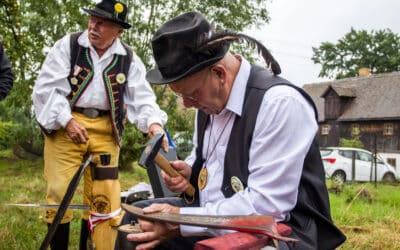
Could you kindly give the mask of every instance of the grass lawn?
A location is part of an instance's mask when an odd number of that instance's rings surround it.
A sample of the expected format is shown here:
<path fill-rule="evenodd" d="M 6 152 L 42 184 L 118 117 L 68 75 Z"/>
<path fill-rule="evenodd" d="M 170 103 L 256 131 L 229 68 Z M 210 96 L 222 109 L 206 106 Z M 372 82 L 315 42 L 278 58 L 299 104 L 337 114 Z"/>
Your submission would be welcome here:
<path fill-rule="evenodd" d="M 392 185 L 378 184 L 376 188 L 374 184 L 355 184 L 351 185 L 344 185 L 340 194 L 330 193 L 331 207 L 332 216 L 336 224 L 344 231 L 348 239 L 339 249 L 400 249 L 400 186 Z M 43 161 L 26 161 L 7 159 L 9 160 L 0 160 L 0 203 L 44 203 L 45 185 L 43 178 Z M 38 249 L 47 231 L 47 227 L 43 219 L 43 209 L 0 206 L 0 250 L 19 249 Z M 141 181 L 148 181 L 145 171 L 139 167 L 135 167 L 133 172 L 120 172 L 121 186 L 125 190 Z M 71 224 L 70 241 L 70 249 L 78 249 L 80 224 L 80 211 L 75 210 Z M 80 184 L 72 203 L 81 205 L 82 189 L 82 184 Z M 328 187 L 334 187 L 333 183 L 328 182 Z"/>

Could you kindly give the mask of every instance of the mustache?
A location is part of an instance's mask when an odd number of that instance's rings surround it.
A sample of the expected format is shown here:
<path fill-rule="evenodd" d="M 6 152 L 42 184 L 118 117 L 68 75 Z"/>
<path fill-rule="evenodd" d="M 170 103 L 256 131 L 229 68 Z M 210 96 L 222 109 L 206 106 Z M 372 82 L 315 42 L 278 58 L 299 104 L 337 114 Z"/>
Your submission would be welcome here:
<path fill-rule="evenodd" d="M 100 33 L 99 33 L 95 31 L 91 30 L 89 33 L 90 35 L 94 35 L 100 37 L 101 39 L 101 37 Z"/>

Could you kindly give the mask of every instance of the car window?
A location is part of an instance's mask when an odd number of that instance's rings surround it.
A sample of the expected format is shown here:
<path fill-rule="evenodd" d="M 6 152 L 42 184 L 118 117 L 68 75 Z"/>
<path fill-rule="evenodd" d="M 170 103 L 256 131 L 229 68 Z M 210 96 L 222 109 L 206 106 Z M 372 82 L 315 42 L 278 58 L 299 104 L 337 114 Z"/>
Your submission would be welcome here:
<path fill-rule="evenodd" d="M 340 155 L 346 158 L 352 159 L 352 151 L 350 150 L 339 150 L 338 154 L 339 152 L 339 156 Z"/>
<path fill-rule="evenodd" d="M 328 149 L 321 149 L 320 152 L 322 157 L 327 156 L 330 154 L 332 154 L 330 153 L 334 150 Z"/>
<path fill-rule="evenodd" d="M 362 152 L 358 151 L 357 154 L 357 159 L 364 161 L 368 161 L 370 162 L 372 158 L 371 155 L 371 154 L 364 152 Z"/>
<path fill-rule="evenodd" d="M 385 161 L 379 156 L 377 156 L 377 162 L 378 164 L 382 164 L 386 165 Z"/>

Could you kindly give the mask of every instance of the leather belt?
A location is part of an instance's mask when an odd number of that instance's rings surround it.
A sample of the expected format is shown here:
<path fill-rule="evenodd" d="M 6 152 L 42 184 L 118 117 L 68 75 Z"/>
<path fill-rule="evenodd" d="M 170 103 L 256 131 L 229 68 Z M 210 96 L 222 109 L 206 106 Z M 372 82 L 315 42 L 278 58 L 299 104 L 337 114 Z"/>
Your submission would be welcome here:
<path fill-rule="evenodd" d="M 109 114 L 109 110 L 103 110 L 92 108 L 88 108 L 74 107 L 73 110 L 73 112 L 76 112 L 81 113 L 90 118 L 95 118 Z"/>

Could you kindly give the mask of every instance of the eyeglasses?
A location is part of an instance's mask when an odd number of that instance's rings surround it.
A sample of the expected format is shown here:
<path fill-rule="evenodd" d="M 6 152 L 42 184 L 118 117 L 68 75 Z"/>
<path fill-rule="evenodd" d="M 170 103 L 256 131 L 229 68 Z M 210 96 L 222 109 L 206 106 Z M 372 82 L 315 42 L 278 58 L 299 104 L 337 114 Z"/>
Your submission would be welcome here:
<path fill-rule="evenodd" d="M 189 95 L 185 95 L 178 93 L 174 92 L 174 95 L 178 98 L 184 99 L 188 99 L 192 101 L 197 101 L 198 96 L 198 92 L 197 90 L 193 93 L 195 94 Z"/>
<path fill-rule="evenodd" d="M 195 102 L 199 101 L 198 100 L 200 91 L 206 82 L 208 78 L 209 74 L 209 71 L 206 71 L 207 73 L 206 77 L 204 79 L 200 85 L 195 89 L 193 90 L 191 94 L 185 94 L 174 92 L 174 94 L 176 97 L 188 100 Z"/>

